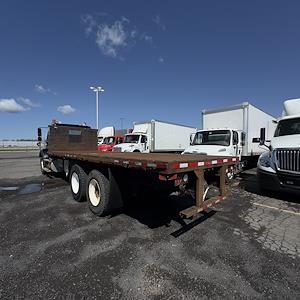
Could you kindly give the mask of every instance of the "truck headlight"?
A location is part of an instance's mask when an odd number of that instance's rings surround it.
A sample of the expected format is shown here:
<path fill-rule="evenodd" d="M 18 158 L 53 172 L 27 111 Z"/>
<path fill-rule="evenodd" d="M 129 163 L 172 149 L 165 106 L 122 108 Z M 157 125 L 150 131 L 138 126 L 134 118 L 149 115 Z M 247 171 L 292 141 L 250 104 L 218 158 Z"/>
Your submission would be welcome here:
<path fill-rule="evenodd" d="M 260 156 L 258 161 L 261 166 L 266 167 L 271 167 L 271 163 L 272 165 L 271 160 L 270 153 L 266 152 L 268 153 L 264 153 Z"/>

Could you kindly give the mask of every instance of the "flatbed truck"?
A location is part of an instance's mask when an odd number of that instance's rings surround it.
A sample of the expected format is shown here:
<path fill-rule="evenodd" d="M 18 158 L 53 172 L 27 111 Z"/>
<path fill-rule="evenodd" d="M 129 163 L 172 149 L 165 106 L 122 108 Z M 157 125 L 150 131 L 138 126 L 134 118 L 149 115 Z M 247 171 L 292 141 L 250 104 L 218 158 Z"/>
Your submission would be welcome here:
<path fill-rule="evenodd" d="M 50 124 L 45 147 L 41 149 L 40 154 L 41 168 L 42 172 L 56 172 L 63 173 L 69 180 L 74 200 L 79 201 L 87 200 L 90 210 L 95 214 L 99 216 L 107 215 L 114 210 L 122 207 L 129 191 L 147 188 L 157 191 L 161 194 L 190 187 L 195 191 L 195 205 L 181 211 L 180 216 L 188 218 L 225 199 L 225 179 L 226 169 L 238 162 L 239 157 L 230 157 L 199 155 L 187 155 L 168 153 L 136 153 L 102 152 L 97 151 L 97 131 L 87 126 L 83 126 L 63 124 Z M 219 183 L 219 195 L 206 200 L 206 186 L 205 174 L 210 171 L 218 173 Z M 38 141 L 42 140 L 40 128 L 38 134 Z"/>

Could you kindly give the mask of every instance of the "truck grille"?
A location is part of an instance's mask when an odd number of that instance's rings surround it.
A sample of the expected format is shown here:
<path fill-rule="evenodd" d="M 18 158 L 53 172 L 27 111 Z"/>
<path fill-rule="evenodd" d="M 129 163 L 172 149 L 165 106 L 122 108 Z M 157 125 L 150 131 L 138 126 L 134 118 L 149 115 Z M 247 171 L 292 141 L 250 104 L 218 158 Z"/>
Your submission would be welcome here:
<path fill-rule="evenodd" d="M 300 173 L 300 149 L 277 149 L 274 151 L 275 156 L 277 169 L 283 171 Z"/>

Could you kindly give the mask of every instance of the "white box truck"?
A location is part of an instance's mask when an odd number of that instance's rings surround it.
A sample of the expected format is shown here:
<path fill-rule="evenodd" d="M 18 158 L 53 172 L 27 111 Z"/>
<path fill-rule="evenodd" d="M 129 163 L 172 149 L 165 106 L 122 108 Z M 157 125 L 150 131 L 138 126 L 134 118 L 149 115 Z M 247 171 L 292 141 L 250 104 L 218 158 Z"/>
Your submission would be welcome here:
<path fill-rule="evenodd" d="M 283 116 L 277 119 L 277 125 L 274 136 L 270 141 L 266 141 L 265 131 L 262 127 L 260 139 L 260 145 L 270 150 L 262 154 L 259 158 L 257 166 L 258 183 L 261 190 L 266 189 L 276 191 L 282 191 L 291 190 L 300 192 L 300 98 L 296 99 L 291 99 L 284 102 Z"/>
<path fill-rule="evenodd" d="M 206 110 L 202 110 L 202 130 L 198 130 L 191 145 L 183 153 L 211 155 L 236 156 L 240 158 L 240 162 L 234 172 L 228 173 L 229 178 L 233 176 L 235 172 L 242 170 L 247 165 L 255 165 L 260 154 L 267 150 L 263 147 L 259 146 L 258 143 L 253 142 L 253 138 L 258 138 L 260 134 L 260 128 L 266 128 L 266 133 L 269 139 L 274 134 L 275 126 L 273 122 L 276 118 L 260 109 L 248 102 L 232 106 L 222 108 Z"/>
<path fill-rule="evenodd" d="M 191 135 L 194 135 L 196 131 L 196 128 L 188 126 L 167 122 L 156 120 L 147 121 L 134 123 L 133 129 L 132 133 L 125 135 L 124 143 L 115 146 L 112 151 L 115 152 L 140 152 L 144 153 L 161 152 L 181 152 L 190 145 Z"/>

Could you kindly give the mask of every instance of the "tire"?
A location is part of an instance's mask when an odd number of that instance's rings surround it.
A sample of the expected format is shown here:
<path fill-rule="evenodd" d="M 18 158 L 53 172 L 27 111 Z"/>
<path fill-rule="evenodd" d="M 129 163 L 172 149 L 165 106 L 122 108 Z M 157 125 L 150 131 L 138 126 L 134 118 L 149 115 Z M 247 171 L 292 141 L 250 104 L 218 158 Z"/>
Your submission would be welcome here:
<path fill-rule="evenodd" d="M 70 173 L 69 180 L 72 194 L 75 201 L 80 202 L 84 201 L 86 198 L 86 187 L 87 175 L 83 168 L 76 164 L 72 166 Z"/>
<path fill-rule="evenodd" d="M 86 188 L 86 196 L 90 209 L 94 214 L 98 216 L 102 216 L 106 215 L 109 211 L 110 202 L 109 198 L 110 190 L 110 183 L 108 179 L 102 173 L 97 170 L 92 170 L 88 176 Z"/>
<path fill-rule="evenodd" d="M 44 162 L 42 156 L 40 159 L 40 169 L 42 174 L 45 175 L 46 173 L 46 171 L 44 169 Z"/>
<path fill-rule="evenodd" d="M 207 200 L 206 199 L 207 194 L 209 190 L 209 186 L 206 180 L 204 180 L 204 185 L 203 190 L 204 192 L 203 197 L 203 201 Z"/>
<path fill-rule="evenodd" d="M 235 174 L 232 172 L 226 172 L 225 177 L 225 183 L 229 185 L 230 185 L 234 182 L 235 178 Z"/>

